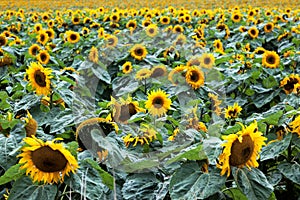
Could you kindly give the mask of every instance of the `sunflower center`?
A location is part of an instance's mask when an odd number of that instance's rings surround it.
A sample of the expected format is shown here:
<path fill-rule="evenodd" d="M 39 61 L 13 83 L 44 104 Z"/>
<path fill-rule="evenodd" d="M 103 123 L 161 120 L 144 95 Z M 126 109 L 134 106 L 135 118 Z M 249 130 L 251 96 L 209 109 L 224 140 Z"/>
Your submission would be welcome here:
<path fill-rule="evenodd" d="M 114 39 L 113 38 L 109 38 L 108 40 L 108 44 L 111 45 L 115 44 L 114 43 Z"/>
<path fill-rule="evenodd" d="M 231 150 L 231 154 L 229 158 L 229 162 L 231 166 L 239 166 L 245 164 L 251 157 L 253 153 L 254 149 L 254 143 L 249 135 L 247 135 L 243 136 L 243 138 L 241 144 L 238 139 L 235 140 L 232 145 Z"/>
<path fill-rule="evenodd" d="M 268 56 L 267 55 L 266 62 L 270 64 L 275 64 L 275 57 L 272 55 Z"/>
<path fill-rule="evenodd" d="M 151 28 L 147 31 L 151 34 L 153 34 L 155 32 L 153 28 Z"/>
<path fill-rule="evenodd" d="M 135 54 L 138 56 L 142 56 L 143 54 L 143 49 L 142 48 L 138 48 L 135 50 Z"/>
<path fill-rule="evenodd" d="M 256 35 L 256 31 L 253 29 L 249 32 L 251 32 L 251 35 L 255 36 Z"/>
<path fill-rule="evenodd" d="M 47 56 L 45 54 L 41 54 L 40 57 L 43 62 L 46 60 Z"/>
<path fill-rule="evenodd" d="M 155 108 L 161 108 L 163 106 L 163 102 L 164 102 L 162 98 L 160 97 L 155 97 L 152 102 L 152 104 L 153 104 Z"/>
<path fill-rule="evenodd" d="M 193 71 L 190 77 L 190 80 L 194 82 L 197 82 L 199 79 L 199 74 L 195 71 Z"/>
<path fill-rule="evenodd" d="M 64 170 L 68 162 L 64 155 L 58 150 L 54 150 L 51 148 L 47 146 L 44 146 L 32 152 L 31 156 L 32 158 L 33 164 L 40 170 L 44 172 L 58 172 Z"/>
<path fill-rule="evenodd" d="M 78 38 L 77 37 L 75 34 L 71 34 L 70 37 L 71 40 L 74 41 Z"/>
<path fill-rule="evenodd" d="M 130 23 L 129 26 L 130 27 L 135 28 L 135 24 L 134 23 Z"/>
<path fill-rule="evenodd" d="M 239 18 L 238 14 L 237 16 L 236 14 L 234 17 L 235 20 L 238 20 Z"/>
<path fill-rule="evenodd" d="M 211 59 L 208 57 L 207 56 L 204 60 L 204 64 L 209 65 L 211 63 Z"/>
<path fill-rule="evenodd" d="M 5 44 L 5 38 L 0 36 L 0 46 L 6 45 Z"/>
<path fill-rule="evenodd" d="M 125 68 L 126 71 L 129 71 L 130 70 L 130 66 L 128 65 L 126 65 Z"/>
<path fill-rule="evenodd" d="M 290 78 L 284 86 L 284 89 L 288 91 L 292 91 L 294 89 L 294 85 L 298 83 L 298 80 L 293 78 Z"/>
<path fill-rule="evenodd" d="M 267 30 L 271 30 L 272 29 L 272 25 L 270 24 L 269 23 L 266 27 Z"/>
<path fill-rule="evenodd" d="M 151 76 L 153 78 L 159 77 L 164 75 L 165 71 L 164 70 L 160 68 L 156 68 L 153 72 Z"/>
<path fill-rule="evenodd" d="M 45 35 L 43 33 L 40 37 L 40 40 L 43 41 L 45 40 Z"/>
<path fill-rule="evenodd" d="M 162 20 L 165 24 L 166 22 L 167 24 L 168 20 L 167 18 L 163 18 Z"/>
<path fill-rule="evenodd" d="M 35 70 L 34 76 L 35 82 L 41 87 L 45 87 L 46 85 L 46 77 L 44 73 L 39 70 L 37 70 L 36 72 Z"/>

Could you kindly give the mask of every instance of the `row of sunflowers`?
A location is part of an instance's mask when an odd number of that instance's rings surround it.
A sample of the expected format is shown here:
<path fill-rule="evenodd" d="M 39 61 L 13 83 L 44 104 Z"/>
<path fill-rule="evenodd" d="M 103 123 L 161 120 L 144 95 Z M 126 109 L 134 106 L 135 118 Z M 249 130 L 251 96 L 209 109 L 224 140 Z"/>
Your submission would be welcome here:
<path fill-rule="evenodd" d="M 1 133 L 0 172 L 1 195 L 6 199 L 169 199 L 296 199 L 300 194 L 299 158 L 300 138 L 300 78 L 299 74 L 300 52 L 300 11 L 291 2 L 287 7 L 269 8 L 247 6 L 242 0 L 240 6 L 212 9 L 168 6 L 160 8 L 154 6 L 129 9 L 103 7 L 76 9 L 61 9 L 42 11 L 9 8 L 0 12 L 0 129 Z"/>

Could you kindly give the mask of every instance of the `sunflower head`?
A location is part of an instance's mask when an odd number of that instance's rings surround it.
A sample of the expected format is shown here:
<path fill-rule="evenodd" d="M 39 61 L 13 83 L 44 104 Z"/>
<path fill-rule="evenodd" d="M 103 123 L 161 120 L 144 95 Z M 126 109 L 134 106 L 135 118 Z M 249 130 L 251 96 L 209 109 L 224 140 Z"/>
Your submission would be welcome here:
<path fill-rule="evenodd" d="M 37 122 L 32 116 L 29 112 L 28 110 L 27 113 L 27 117 L 24 117 L 20 119 L 25 120 L 26 124 L 25 125 L 26 137 L 31 137 L 32 135 L 36 135 L 37 127 L 38 129 L 38 124 Z"/>
<path fill-rule="evenodd" d="M 149 77 L 153 78 L 156 78 L 165 76 L 167 73 L 167 69 L 165 65 L 160 65 L 153 67 L 151 70 L 151 76 Z"/>
<path fill-rule="evenodd" d="M 300 138 L 300 115 L 296 117 L 289 125 L 291 127 L 291 131 L 294 133 L 297 133 Z"/>
<path fill-rule="evenodd" d="M 204 81 L 205 79 L 204 74 L 200 69 L 199 67 L 196 67 L 192 66 L 194 67 L 189 67 L 187 71 L 185 76 L 186 78 L 186 82 L 195 90 L 199 88 L 199 87 L 204 85 Z"/>
<path fill-rule="evenodd" d="M 66 36 L 67 41 L 74 44 L 75 43 L 79 42 L 80 38 L 80 34 L 77 32 L 69 30 L 70 31 L 66 31 L 66 34 L 67 38 Z"/>
<path fill-rule="evenodd" d="M 136 44 L 131 48 L 130 53 L 132 57 L 138 60 L 143 60 L 146 56 L 148 52 L 147 51 L 147 50 L 144 45 L 138 44 Z"/>
<path fill-rule="evenodd" d="M 150 114 L 154 116 L 159 116 L 159 117 L 165 114 L 170 109 L 171 105 L 171 99 L 168 98 L 168 96 L 170 96 L 160 89 L 158 89 L 158 90 L 150 92 L 148 95 L 148 99 L 147 99 L 145 107 L 148 109 Z"/>
<path fill-rule="evenodd" d="M 30 137 L 27 137 L 23 139 L 26 144 L 22 149 L 22 153 L 17 156 L 21 158 L 19 163 L 23 164 L 19 169 L 26 169 L 26 175 L 30 174 L 30 176 L 34 182 L 39 182 L 50 183 L 48 184 L 63 182 L 65 175 L 69 175 L 70 172 L 75 173 L 78 167 L 79 167 L 77 162 L 73 155 L 66 149 L 64 147 L 62 143 L 57 143 L 56 140 L 50 141 L 45 142 L 39 139 L 34 136 Z"/>
<path fill-rule="evenodd" d="M 37 42 L 43 45 L 44 45 L 48 42 L 49 38 L 49 37 L 45 30 L 41 30 L 37 36 Z"/>
<path fill-rule="evenodd" d="M 146 68 L 144 68 L 140 69 L 137 73 L 136 72 L 135 79 L 139 80 L 143 80 L 149 78 L 151 75 L 151 70 L 150 70 Z"/>
<path fill-rule="evenodd" d="M 279 66 L 280 62 L 280 58 L 278 54 L 274 51 L 267 51 L 263 54 L 262 61 L 262 65 L 268 68 L 277 68 Z"/>
<path fill-rule="evenodd" d="M 206 68 L 211 69 L 215 63 L 215 59 L 213 55 L 214 54 L 209 53 L 206 53 L 202 54 L 202 55 L 200 59 L 201 65 L 199 66 Z"/>
<path fill-rule="evenodd" d="M 234 103 L 234 105 L 232 106 L 228 106 L 225 110 L 225 118 L 229 119 L 233 119 L 238 117 L 238 116 L 242 110 L 242 108 L 237 104 L 239 103 Z"/>
<path fill-rule="evenodd" d="M 158 33 L 158 28 L 156 24 L 150 24 L 150 25 L 146 27 L 146 33 L 149 37 L 153 37 L 157 35 Z"/>
<path fill-rule="evenodd" d="M 295 91 L 296 86 L 297 88 L 297 83 L 299 86 L 300 82 L 300 78 L 298 74 L 294 75 L 296 74 L 292 74 L 288 77 L 285 77 L 280 83 L 280 87 L 282 87 L 286 94 L 289 94 Z"/>
<path fill-rule="evenodd" d="M 50 56 L 47 50 L 41 50 L 37 56 L 37 59 L 40 63 L 45 65 L 48 64 L 49 60 L 50 60 Z"/>
<path fill-rule="evenodd" d="M 251 27 L 248 31 L 249 36 L 253 39 L 257 38 L 259 34 L 259 30 L 255 27 Z"/>
<path fill-rule="evenodd" d="M 50 68 L 45 68 L 38 62 L 32 62 L 29 67 L 26 71 L 26 75 L 28 75 L 28 79 L 30 83 L 29 83 L 35 91 L 37 95 L 43 95 L 48 96 L 46 95 L 50 94 L 51 89 L 50 88 L 50 79 L 52 78 L 50 75 L 52 71 Z"/>
<path fill-rule="evenodd" d="M 124 74 L 129 74 L 132 70 L 133 69 L 132 64 L 130 61 L 126 61 L 122 66 L 122 70 Z"/>
<path fill-rule="evenodd" d="M 221 169 L 221 175 L 224 175 L 227 171 L 227 176 L 229 176 L 231 171 L 230 167 L 232 166 L 240 168 L 247 166 L 248 168 L 253 167 L 258 167 L 257 159 L 261 150 L 262 146 L 266 144 L 264 141 L 268 139 L 262 136 L 262 133 L 258 131 L 257 123 L 256 121 L 251 124 L 245 128 L 241 123 L 242 130 L 235 134 L 231 134 L 227 136 L 223 136 L 223 139 L 227 141 L 227 142 L 223 144 L 224 148 L 222 153 L 219 157 L 219 164 L 216 166 Z"/>
<path fill-rule="evenodd" d="M 98 52 L 97 48 L 93 46 L 90 50 L 89 56 L 89 60 L 94 63 L 98 63 L 99 59 L 98 61 Z"/>
<path fill-rule="evenodd" d="M 36 56 L 41 48 L 40 47 L 38 44 L 34 44 L 30 46 L 28 50 L 30 55 L 35 56 Z"/>
<path fill-rule="evenodd" d="M 267 33 L 272 32 L 272 31 L 274 28 L 274 23 L 273 22 L 269 22 L 265 24 L 264 28 L 264 32 Z"/>
<path fill-rule="evenodd" d="M 5 35 L 1 34 L 0 37 L 0 47 L 3 46 L 5 46 L 7 43 L 7 39 Z"/>

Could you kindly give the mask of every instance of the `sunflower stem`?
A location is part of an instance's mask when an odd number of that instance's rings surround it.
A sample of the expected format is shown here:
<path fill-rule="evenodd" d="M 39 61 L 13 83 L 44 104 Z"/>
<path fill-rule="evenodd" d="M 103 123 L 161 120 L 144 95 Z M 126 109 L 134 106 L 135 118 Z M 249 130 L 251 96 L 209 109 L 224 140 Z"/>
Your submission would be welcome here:
<path fill-rule="evenodd" d="M 53 94 L 55 93 L 51 92 L 50 97 L 50 109 L 52 109 L 53 105 Z"/>

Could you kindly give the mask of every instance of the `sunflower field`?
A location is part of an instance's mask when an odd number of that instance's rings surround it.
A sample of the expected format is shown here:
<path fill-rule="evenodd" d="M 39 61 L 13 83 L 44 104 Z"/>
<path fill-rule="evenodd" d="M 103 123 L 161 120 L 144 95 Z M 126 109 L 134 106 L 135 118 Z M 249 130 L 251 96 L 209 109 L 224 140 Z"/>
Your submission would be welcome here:
<path fill-rule="evenodd" d="M 8 1 L 0 2 L 0 188 L 1 200 L 101 200 L 105 199 L 128 200 L 142 199 L 149 200 L 192 200 L 196 199 L 229 200 L 270 200 L 281 199 L 298 200 L 300 195 L 300 1 L 220 0 L 152 1 L 50 0 L 44 1 L 28 0 Z"/>

